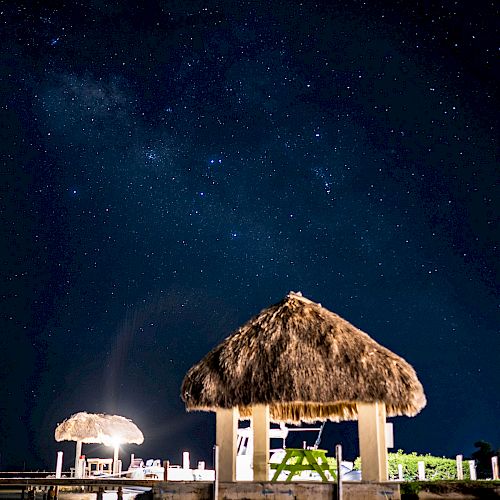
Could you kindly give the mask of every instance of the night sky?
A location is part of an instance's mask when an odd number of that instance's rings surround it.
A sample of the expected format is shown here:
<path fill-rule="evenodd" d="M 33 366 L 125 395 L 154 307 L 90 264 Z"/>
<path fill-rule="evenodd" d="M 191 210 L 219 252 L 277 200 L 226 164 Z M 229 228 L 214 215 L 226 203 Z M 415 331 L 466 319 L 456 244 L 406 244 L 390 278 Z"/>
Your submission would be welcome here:
<path fill-rule="evenodd" d="M 498 12 L 492 1 L 347 1 L 337 2 L 219 1 L 139 2 L 90 0 L 79 2 L 5 2 L 1 7 L 1 200 L 0 469 L 54 468 L 56 450 L 66 451 L 65 469 L 72 465 L 74 444 L 54 442 L 55 426 L 76 411 L 109 412 L 131 417 L 144 432 L 145 444 L 124 449 L 146 458 L 164 458 L 180 464 L 182 450 L 191 450 L 193 460 L 210 459 L 215 430 L 213 414 L 185 413 L 179 386 L 188 369 L 238 326 L 291 291 L 299 291 L 350 321 L 415 366 L 429 403 L 416 418 L 393 418 L 396 448 L 440 455 L 470 454 L 479 438 L 500 446 L 498 375 L 500 346 L 497 284 L 498 200 Z M 329 423 L 321 444 L 330 450 L 341 441 L 347 459 L 357 456 L 356 425 Z M 112 450 L 86 444 L 86 456 L 111 456 Z"/>

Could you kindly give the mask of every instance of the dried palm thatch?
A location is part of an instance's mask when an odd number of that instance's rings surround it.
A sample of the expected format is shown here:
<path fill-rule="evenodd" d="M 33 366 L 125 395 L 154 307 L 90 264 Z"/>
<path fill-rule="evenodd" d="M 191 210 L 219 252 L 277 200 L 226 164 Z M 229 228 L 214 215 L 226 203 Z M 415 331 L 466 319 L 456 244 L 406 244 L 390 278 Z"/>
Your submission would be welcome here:
<path fill-rule="evenodd" d="M 413 368 L 404 360 L 337 315 L 297 293 L 290 292 L 282 301 L 262 311 L 226 339 L 189 370 L 182 384 L 181 395 L 188 410 L 213 411 L 218 408 L 238 407 L 241 417 L 250 417 L 252 405 L 269 404 L 271 420 L 294 423 L 324 420 L 340 421 L 357 419 L 357 403 L 385 402 L 388 416 L 403 415 L 414 416 L 426 405 L 426 399 L 422 387 Z"/>
<path fill-rule="evenodd" d="M 129 443 L 142 444 L 144 440 L 143 434 L 135 424 L 130 420 L 122 416 L 103 414 L 96 414 L 80 412 L 73 415 L 57 426 L 55 433 L 55 437 L 56 441 L 79 441 L 83 443 L 101 443 L 105 445 L 116 445 L 117 443 Z"/>

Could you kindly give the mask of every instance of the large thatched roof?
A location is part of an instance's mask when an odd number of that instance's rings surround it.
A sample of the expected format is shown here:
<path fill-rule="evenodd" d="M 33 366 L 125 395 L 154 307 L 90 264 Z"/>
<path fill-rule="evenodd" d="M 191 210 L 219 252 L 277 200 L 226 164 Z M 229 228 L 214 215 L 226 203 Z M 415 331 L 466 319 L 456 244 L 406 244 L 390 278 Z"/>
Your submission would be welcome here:
<path fill-rule="evenodd" d="M 403 359 L 380 345 L 367 335 L 337 315 L 292 291 L 281 302 L 263 310 L 226 339 L 189 370 L 183 382 L 181 396 L 188 410 L 213 411 L 218 408 L 238 407 L 242 417 L 251 416 L 251 405 L 268 403 L 272 420 L 292 422 L 326 420 L 357 420 L 356 402 L 385 401 L 388 416 L 417 414 L 426 404 L 424 392 L 413 368 Z"/>
<path fill-rule="evenodd" d="M 55 433 L 55 437 L 56 441 L 80 441 L 84 443 L 102 443 L 106 445 L 116 444 L 116 442 L 142 444 L 144 440 L 143 434 L 135 424 L 130 420 L 122 416 L 103 414 L 96 414 L 80 412 L 73 415 L 57 426 Z"/>

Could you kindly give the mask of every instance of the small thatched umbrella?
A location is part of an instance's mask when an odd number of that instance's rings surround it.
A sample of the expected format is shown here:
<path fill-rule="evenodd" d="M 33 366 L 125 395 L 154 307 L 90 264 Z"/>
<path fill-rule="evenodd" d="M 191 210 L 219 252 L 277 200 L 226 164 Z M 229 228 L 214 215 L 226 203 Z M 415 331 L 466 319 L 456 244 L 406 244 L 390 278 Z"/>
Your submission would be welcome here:
<path fill-rule="evenodd" d="M 81 452 L 82 443 L 98 443 L 114 447 L 113 473 L 118 473 L 118 453 L 120 444 L 127 443 L 142 444 L 144 440 L 144 436 L 137 426 L 130 420 L 122 416 L 103 414 L 96 414 L 80 412 L 73 415 L 58 425 L 55 431 L 55 437 L 56 441 L 76 441 L 76 450 L 75 467 L 78 462 Z"/>
<path fill-rule="evenodd" d="M 188 371 L 182 386 L 182 397 L 188 410 L 216 411 L 237 409 L 240 417 L 252 417 L 256 426 L 255 409 L 263 405 L 268 411 L 270 420 L 292 422 L 330 420 L 334 421 L 360 419 L 376 419 L 378 423 L 370 426 L 380 430 L 382 419 L 385 427 L 385 407 L 389 416 L 402 415 L 414 416 L 426 405 L 423 389 L 413 368 L 404 360 L 337 315 L 297 293 L 292 292 L 280 302 L 264 310 L 246 323 L 205 356 L 202 360 Z M 362 432 L 360 424 L 360 442 Z"/>

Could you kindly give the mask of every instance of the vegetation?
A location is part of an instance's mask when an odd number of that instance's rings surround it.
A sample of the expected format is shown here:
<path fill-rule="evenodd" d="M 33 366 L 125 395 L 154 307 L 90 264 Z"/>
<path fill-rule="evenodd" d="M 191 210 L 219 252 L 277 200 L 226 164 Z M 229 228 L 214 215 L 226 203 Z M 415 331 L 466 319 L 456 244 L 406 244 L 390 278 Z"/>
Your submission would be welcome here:
<path fill-rule="evenodd" d="M 417 493 L 413 489 L 418 490 L 423 482 L 408 484 L 408 482 L 418 481 L 418 462 L 424 462 L 426 481 L 457 481 L 457 467 L 456 460 L 443 457 L 436 457 L 429 454 L 423 455 L 414 452 L 407 454 L 399 450 L 395 453 L 388 453 L 388 467 L 389 479 L 394 480 L 399 479 L 399 465 L 402 464 L 403 476 L 403 480 L 407 482 L 404 492 L 409 495 Z M 472 454 L 471 459 L 475 461 L 477 478 L 480 479 L 492 478 L 491 459 L 494 455 L 500 457 L 500 450 L 494 451 L 490 443 L 483 441 L 478 441 L 473 444 L 478 449 Z M 463 478 L 466 482 L 470 480 L 470 476 L 469 459 L 464 458 L 463 463 Z M 336 462 L 334 457 L 326 457 L 331 468 L 336 470 Z M 361 461 L 359 457 L 354 461 L 354 469 L 361 470 Z"/>
<path fill-rule="evenodd" d="M 389 479 L 398 479 L 399 475 L 398 465 L 401 464 L 403 469 L 403 480 L 410 481 L 418 480 L 418 462 L 423 461 L 425 466 L 426 480 L 450 480 L 457 479 L 456 460 L 442 457 L 436 457 L 429 455 L 419 455 L 415 452 L 406 455 L 402 450 L 398 450 L 398 453 L 388 453 Z M 470 479 L 470 473 L 468 464 L 465 460 L 463 465 L 464 479 Z M 357 458 L 354 465 L 355 469 L 360 470 L 361 466 L 360 458 Z"/>
<path fill-rule="evenodd" d="M 410 482 L 402 483 L 400 487 L 401 495 L 401 500 L 418 500 L 420 492 L 430 493 L 438 497 L 450 495 L 448 498 L 467 498 L 498 499 L 498 495 L 497 491 L 500 486 L 500 481 L 420 481 L 416 482 Z"/>

